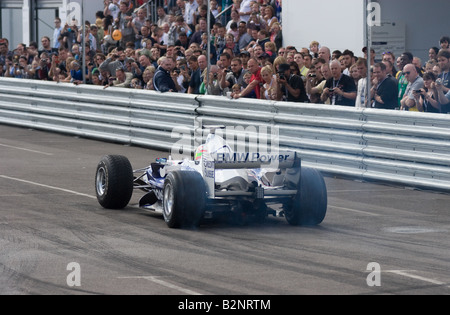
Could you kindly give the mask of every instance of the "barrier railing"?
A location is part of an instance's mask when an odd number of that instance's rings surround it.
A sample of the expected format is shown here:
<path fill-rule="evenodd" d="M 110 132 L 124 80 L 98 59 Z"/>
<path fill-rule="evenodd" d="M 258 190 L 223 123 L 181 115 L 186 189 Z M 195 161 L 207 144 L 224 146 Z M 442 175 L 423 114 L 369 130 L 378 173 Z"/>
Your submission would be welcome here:
<path fill-rule="evenodd" d="M 254 100 L 230 100 L 225 97 L 199 96 L 171 93 L 162 94 L 157 92 L 89 86 L 78 86 L 38 81 L 0 78 L 0 123 L 69 134 L 96 139 L 124 143 L 169 151 L 179 139 L 173 137 L 173 129 L 182 128 L 193 134 L 197 143 L 201 141 L 199 125 L 256 126 L 276 127 L 279 133 L 278 144 L 282 150 L 288 149 L 297 151 L 302 157 L 303 163 L 327 173 L 349 176 L 364 180 L 377 180 L 412 186 L 443 190 L 450 190 L 450 116 L 446 115 L 372 109 L 359 110 L 345 107 L 311 104 L 303 104 Z M 193 142 L 182 149 L 190 154 L 197 144 Z"/>

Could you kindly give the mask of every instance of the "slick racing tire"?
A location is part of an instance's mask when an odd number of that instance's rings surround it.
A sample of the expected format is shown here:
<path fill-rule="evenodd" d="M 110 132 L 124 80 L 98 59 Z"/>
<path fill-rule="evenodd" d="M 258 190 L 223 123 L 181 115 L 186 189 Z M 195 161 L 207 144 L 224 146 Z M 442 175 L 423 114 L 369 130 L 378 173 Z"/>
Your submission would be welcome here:
<path fill-rule="evenodd" d="M 290 225 L 304 225 L 308 226 L 321 224 L 320 223 L 324 220 L 327 209 L 327 189 L 322 174 L 318 171 L 312 168 L 302 167 L 300 181 L 298 191 L 296 195 L 289 203 L 285 204 L 284 210 L 286 219 Z"/>
<path fill-rule="evenodd" d="M 164 184 L 163 213 L 164 219 L 169 228 L 193 228 L 198 226 L 204 214 L 206 202 L 206 188 L 202 176 L 198 173 L 194 171 L 173 171 L 168 174 L 165 180 Z"/>
<path fill-rule="evenodd" d="M 133 191 L 133 170 L 129 161 L 126 157 L 117 155 L 107 155 L 102 158 L 97 167 L 95 183 L 97 199 L 101 206 L 107 209 L 122 209 L 127 206 L 131 198 Z"/>

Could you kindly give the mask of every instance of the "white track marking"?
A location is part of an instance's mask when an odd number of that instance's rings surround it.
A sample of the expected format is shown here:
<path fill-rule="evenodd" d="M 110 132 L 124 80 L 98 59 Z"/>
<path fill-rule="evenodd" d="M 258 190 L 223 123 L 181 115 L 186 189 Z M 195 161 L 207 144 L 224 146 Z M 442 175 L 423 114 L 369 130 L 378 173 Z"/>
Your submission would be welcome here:
<path fill-rule="evenodd" d="M 26 180 L 15 178 L 3 175 L 0 175 L 0 178 L 2 178 L 15 181 L 33 185 L 42 187 L 63 192 L 68 193 L 79 196 L 87 197 L 93 199 L 97 199 L 95 198 L 97 197 L 82 193 L 81 193 L 74 191 L 57 187 L 47 185 L 34 182 Z"/>
<path fill-rule="evenodd" d="M 440 286 L 447 285 L 447 287 L 450 287 L 447 283 L 433 279 L 427 278 L 410 273 L 414 271 L 412 270 L 409 271 L 405 270 L 388 270 L 384 272 L 386 272 L 391 273 L 402 276 L 417 280 L 418 280 Z"/>
<path fill-rule="evenodd" d="M 26 151 L 39 154 L 50 156 L 54 156 L 52 155 L 54 154 L 45 152 L 33 150 L 20 147 L 13 146 L 2 144 L 0 144 L 1 147 L 5 147 L 14 149 L 19 150 Z"/>
<path fill-rule="evenodd" d="M 159 277 L 151 276 L 137 276 L 135 277 L 118 277 L 118 279 L 143 279 L 159 284 L 168 288 L 176 290 L 189 295 L 201 295 L 203 294 L 181 287 L 163 280 L 159 279 Z"/>
<path fill-rule="evenodd" d="M 331 208 L 341 210 L 347 211 L 354 212 L 366 215 L 373 216 L 379 216 L 379 214 L 376 214 L 364 211 L 353 209 L 346 208 L 342 207 L 332 206 L 331 205 L 327 207 Z"/>

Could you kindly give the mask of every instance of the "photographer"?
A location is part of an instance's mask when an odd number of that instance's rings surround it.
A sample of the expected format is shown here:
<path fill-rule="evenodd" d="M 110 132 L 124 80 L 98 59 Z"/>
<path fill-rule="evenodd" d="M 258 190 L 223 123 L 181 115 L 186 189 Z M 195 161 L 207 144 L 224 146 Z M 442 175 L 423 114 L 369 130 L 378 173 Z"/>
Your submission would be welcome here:
<path fill-rule="evenodd" d="M 280 64 L 278 70 L 277 80 L 278 84 L 278 90 L 277 94 L 279 99 L 282 100 L 292 102 L 302 102 L 304 103 L 309 102 L 304 84 L 302 79 L 299 75 L 291 74 L 290 65 L 288 64 Z"/>
<path fill-rule="evenodd" d="M 437 79 L 436 82 L 431 84 L 431 88 L 436 90 L 438 102 L 441 104 L 441 113 L 449 113 L 450 111 L 450 91 L 446 93 L 444 91 L 442 81 L 443 80 Z"/>
<path fill-rule="evenodd" d="M 330 98 L 330 104 L 334 105 L 351 106 L 355 106 L 355 101 L 357 94 L 357 89 L 353 79 L 346 75 L 341 73 L 341 63 L 337 60 L 330 62 L 331 78 L 326 81 L 325 86 L 323 92 L 321 96 L 321 100 L 325 103 Z"/>
<path fill-rule="evenodd" d="M 116 75 L 116 69 L 120 69 L 119 68 L 123 69 L 125 66 L 128 59 L 125 54 L 122 48 L 116 48 L 112 50 L 112 51 L 107 57 L 107 58 L 104 62 L 100 64 L 99 69 L 100 71 L 105 70 L 109 71 L 114 78 Z"/>
<path fill-rule="evenodd" d="M 441 113 L 441 105 L 437 99 L 438 97 L 436 87 L 434 82 L 436 81 L 436 76 L 431 72 L 426 72 L 423 77 L 424 82 L 424 86 L 423 88 L 413 92 L 414 97 L 419 111 L 437 113 Z M 432 87 L 434 83 L 434 88 Z"/>
<path fill-rule="evenodd" d="M 220 85 L 222 89 L 226 92 L 230 90 L 235 84 L 239 84 L 241 86 L 246 86 L 244 79 L 244 74 L 247 72 L 243 68 L 242 64 L 242 60 L 239 58 L 234 58 L 231 62 L 231 71 L 226 68 L 222 69 L 219 73 Z"/>
<path fill-rule="evenodd" d="M 218 96 L 223 94 L 221 89 L 219 75 L 220 77 L 219 71 L 219 67 L 216 65 L 212 65 L 210 69 L 209 81 L 209 85 L 207 82 L 207 77 L 206 73 L 207 69 L 204 70 L 203 78 L 204 76 L 204 78 L 201 90 L 205 89 L 204 90 L 205 93 L 201 93 L 203 94 L 210 95 L 214 95 Z"/>
<path fill-rule="evenodd" d="M 68 51 L 72 51 L 72 47 L 76 42 L 78 35 L 78 29 L 75 25 L 71 27 L 67 22 L 61 32 L 59 39 L 60 40 L 62 39 L 63 46 L 65 46 L 70 50 Z"/>

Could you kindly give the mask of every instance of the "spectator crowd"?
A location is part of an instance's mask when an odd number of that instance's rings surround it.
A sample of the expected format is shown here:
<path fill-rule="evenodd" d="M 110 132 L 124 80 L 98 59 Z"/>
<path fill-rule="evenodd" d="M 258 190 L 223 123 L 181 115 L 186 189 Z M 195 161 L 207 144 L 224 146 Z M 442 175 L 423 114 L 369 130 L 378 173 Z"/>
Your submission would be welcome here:
<path fill-rule="evenodd" d="M 157 21 L 152 20 L 141 0 L 104 0 L 104 11 L 97 12 L 95 24 L 85 21 L 82 27 L 77 27 L 77 21 L 70 21 L 64 25 L 56 17 L 54 32 L 41 38 L 41 43 L 20 44 L 11 52 L 8 39 L 0 39 L 0 77 L 6 77 L 90 84 L 114 88 L 128 88 L 180 93 L 220 95 L 235 99 L 244 98 L 350 106 L 361 108 L 378 108 L 440 113 L 450 113 L 450 38 L 444 35 L 440 40 L 440 47 L 430 47 L 429 60 L 424 63 L 407 51 L 398 56 L 386 51 L 378 59 L 373 50 L 370 55 L 370 70 L 367 61 L 367 49 L 363 48 L 360 57 L 348 49 L 332 51 L 315 40 L 301 50 L 291 46 L 283 46 L 281 11 L 282 0 L 210 0 L 210 13 L 205 0 L 165 0 L 157 10 Z M 208 13 L 210 18 L 210 65 L 207 57 L 208 37 Z M 367 85 L 369 74 L 371 84 L 370 91 Z"/>

